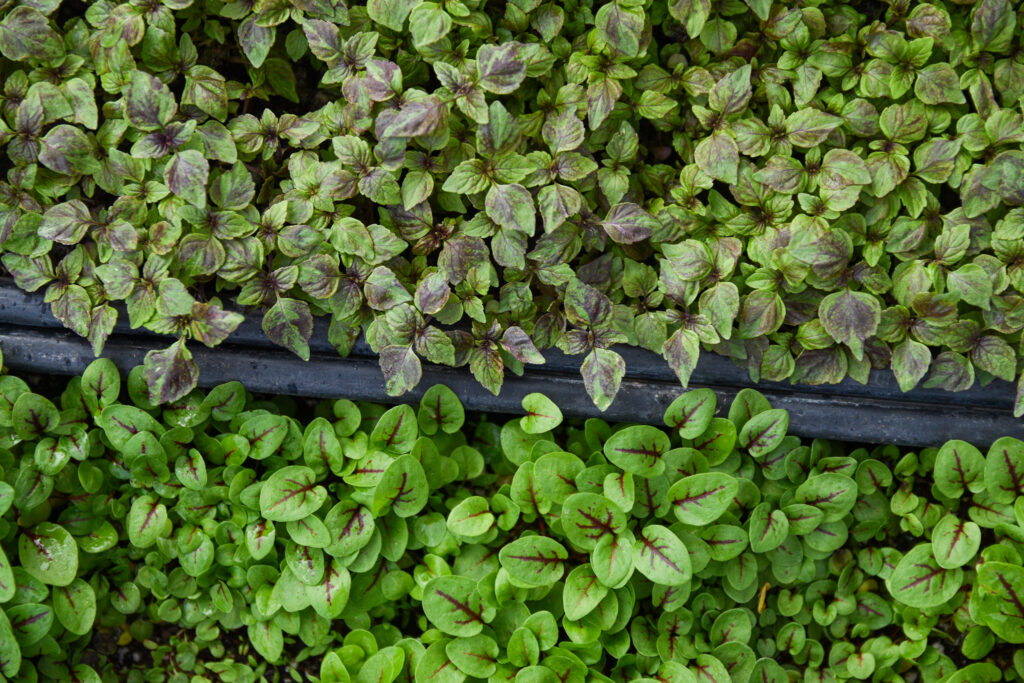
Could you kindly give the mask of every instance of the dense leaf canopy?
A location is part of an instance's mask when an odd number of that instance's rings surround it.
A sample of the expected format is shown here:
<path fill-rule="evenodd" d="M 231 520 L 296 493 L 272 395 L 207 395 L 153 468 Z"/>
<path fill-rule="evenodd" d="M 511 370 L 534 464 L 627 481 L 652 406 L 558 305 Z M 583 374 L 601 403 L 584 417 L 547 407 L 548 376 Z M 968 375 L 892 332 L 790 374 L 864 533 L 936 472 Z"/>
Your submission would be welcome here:
<path fill-rule="evenodd" d="M 34 0 L 0 5 L 0 138 L 6 174 L 0 184 L 0 249 L 5 270 L 27 291 L 42 290 L 56 317 L 100 351 L 118 319 L 180 340 L 147 356 L 147 380 L 155 401 L 177 400 L 194 388 L 198 373 L 185 340 L 216 346 L 249 314 L 259 319 L 268 338 L 307 359 L 313 324 L 328 326 L 330 341 L 345 355 L 361 333 L 378 353 L 389 391 L 398 396 L 418 383 L 424 362 L 467 367 L 484 386 L 497 394 L 507 369 L 517 373 L 549 347 L 584 356 L 581 370 L 590 396 L 602 410 L 613 400 L 626 368 L 615 344 L 637 345 L 662 355 L 685 386 L 704 348 L 745 363 L 753 378 L 831 384 L 849 376 L 864 382 L 872 368 L 891 368 L 903 390 L 923 384 L 958 391 L 980 380 L 1017 378 L 1024 313 L 1024 63 L 1020 12 L 1010 0 L 814 2 L 758 0 L 372 1 L 348 6 L 343 0 L 138 2 Z"/>
<path fill-rule="evenodd" d="M 665 427 L 562 420 L 545 396 L 528 396 L 521 415 L 498 420 L 464 412 L 456 396 L 438 384 L 416 407 L 368 405 L 343 399 L 312 404 L 256 399 L 235 381 L 161 407 L 149 403 L 141 366 L 123 382 L 112 362 L 100 359 L 58 394 L 36 393 L 15 375 L 0 375 L 0 680 L 235 682 L 297 680 L 435 683 L 441 681 L 736 683 L 839 683 L 860 680 L 930 683 L 1024 681 L 1024 441 L 1000 439 L 984 452 L 961 440 L 911 453 L 889 446 L 858 448 L 786 435 L 787 415 L 748 389 L 718 418 L 715 395 L 701 389 L 681 395 L 665 415 Z"/>

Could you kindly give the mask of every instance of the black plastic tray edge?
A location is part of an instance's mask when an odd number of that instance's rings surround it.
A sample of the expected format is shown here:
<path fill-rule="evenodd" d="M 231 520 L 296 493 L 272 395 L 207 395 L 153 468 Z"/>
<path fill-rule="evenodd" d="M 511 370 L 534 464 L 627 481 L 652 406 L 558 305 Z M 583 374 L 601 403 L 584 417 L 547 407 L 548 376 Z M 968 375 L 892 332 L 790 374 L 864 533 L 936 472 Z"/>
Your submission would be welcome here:
<path fill-rule="evenodd" d="M 499 397 L 484 390 L 466 370 L 426 365 L 418 388 L 402 397 L 388 397 L 376 360 L 361 358 L 339 358 L 336 353 L 314 353 L 309 363 L 284 350 L 244 348 L 232 345 L 210 349 L 196 344 L 192 351 L 200 370 L 200 386 L 207 387 L 238 379 L 252 392 L 328 398 L 340 397 L 386 403 L 416 402 L 428 386 L 441 382 L 456 391 L 468 410 L 521 415 L 521 398 L 530 392 L 541 391 L 558 403 L 567 417 L 601 417 L 610 421 L 661 423 L 664 410 L 684 390 L 675 380 L 664 382 L 626 377 L 616 400 L 604 414 L 597 410 L 586 395 L 578 373 L 564 373 L 530 367 L 521 378 L 509 374 Z M 890 443 L 913 447 L 936 446 L 954 437 L 985 447 L 1001 436 L 1024 438 L 1024 421 L 1014 419 L 1009 411 L 996 411 L 986 408 L 956 407 L 905 398 L 898 400 L 837 395 L 825 396 L 788 387 L 757 386 L 774 406 L 790 411 L 790 432 L 804 438 L 822 438 L 861 443 Z M 0 343 L 6 364 L 15 371 L 65 375 L 79 374 L 94 359 L 89 343 L 69 332 L 0 324 Z M 146 352 L 161 345 L 156 338 L 112 335 L 103 353 L 124 372 L 141 363 Z M 709 385 L 719 397 L 720 413 L 742 387 L 692 382 L 690 388 Z"/>
<path fill-rule="evenodd" d="M 966 391 L 956 392 L 918 387 L 906 393 L 900 390 L 891 371 L 873 369 L 868 384 L 861 384 L 849 378 L 838 384 L 826 385 L 796 385 L 774 382 L 752 382 L 747 371 L 728 358 L 703 351 L 690 381 L 691 386 L 716 385 L 735 387 L 756 387 L 759 391 L 794 392 L 810 396 L 817 395 L 826 400 L 859 398 L 932 403 L 957 408 L 989 408 L 1009 415 L 1014 401 L 1014 386 L 998 379 L 985 386 L 977 384 Z M 41 293 L 28 293 L 20 289 L 8 278 L 0 278 L 0 323 L 55 330 L 66 329 L 52 314 Z M 625 359 L 627 378 L 638 381 L 645 380 L 678 385 L 677 378 L 661 356 L 640 348 L 621 346 L 614 349 Z M 224 344 L 250 348 L 252 353 L 262 349 L 281 351 L 264 335 L 257 317 L 250 314 Z M 544 351 L 546 364 L 529 367 L 532 373 L 578 373 L 583 356 L 568 356 L 557 350 Z M 328 341 L 326 320 L 317 319 L 310 345 L 311 353 L 338 357 L 336 350 Z M 134 330 L 129 327 L 126 314 L 121 310 L 113 336 L 128 335 L 133 338 L 169 339 L 141 329 Z M 348 358 L 353 359 L 376 359 L 376 355 L 361 338 Z M 189 346 L 194 350 L 202 345 L 194 343 Z M 445 368 L 433 367 L 439 373 Z"/>

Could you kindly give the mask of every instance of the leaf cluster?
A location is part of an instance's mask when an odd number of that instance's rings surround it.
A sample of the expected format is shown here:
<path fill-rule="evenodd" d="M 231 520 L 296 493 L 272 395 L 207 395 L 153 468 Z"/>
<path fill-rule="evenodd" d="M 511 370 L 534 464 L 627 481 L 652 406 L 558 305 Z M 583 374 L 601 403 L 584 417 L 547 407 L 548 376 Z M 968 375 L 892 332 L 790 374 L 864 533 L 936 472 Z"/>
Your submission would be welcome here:
<path fill-rule="evenodd" d="M 610 424 L 598 419 L 565 423 L 556 405 L 538 393 L 524 399 L 523 416 L 500 420 L 465 413 L 456 395 L 440 384 L 430 388 L 417 406 L 325 401 L 304 410 L 288 399 L 259 400 L 234 381 L 162 407 L 149 403 L 141 366 L 123 381 L 110 361 L 100 359 L 50 400 L 13 375 L 0 376 L 0 680 L 202 680 L 439 681 L 748 683 L 839 683 L 850 680 L 938 683 L 1024 681 L 1024 441 L 1001 438 L 984 453 L 962 440 L 910 453 L 891 446 L 855 448 L 787 435 L 788 415 L 747 389 L 724 411 L 707 388 L 683 393 L 667 410 L 663 426 Z M 125 674 L 124 659 L 99 645 L 105 637 L 149 648 L 154 662 Z"/>
<path fill-rule="evenodd" d="M 341 2 L 87 2 L 77 15 L 51 0 L 0 8 L 0 140 L 7 174 L 0 183 L 0 246 L 4 268 L 25 291 L 42 291 L 56 318 L 91 342 L 97 354 L 119 319 L 178 340 L 146 358 L 149 393 L 158 403 L 176 401 L 195 387 L 198 373 L 186 341 L 217 345 L 252 314 L 270 339 L 306 359 L 316 318 L 343 355 L 361 334 L 378 353 L 389 391 L 398 396 L 418 384 L 424 362 L 468 367 L 485 388 L 498 393 L 506 370 L 519 372 L 549 347 L 584 356 L 581 370 L 589 395 L 602 410 L 613 400 L 626 368 L 614 344 L 632 344 L 661 354 L 685 387 L 703 348 L 746 363 L 753 378 L 814 384 L 867 379 L 872 368 L 891 368 L 904 391 L 919 384 L 961 391 L 977 381 L 1017 378 L 1024 321 L 1024 66 L 1020 13 L 1009 0 L 864 3 L 682 0 L 447 1 L 373 0 L 350 7 Z"/>

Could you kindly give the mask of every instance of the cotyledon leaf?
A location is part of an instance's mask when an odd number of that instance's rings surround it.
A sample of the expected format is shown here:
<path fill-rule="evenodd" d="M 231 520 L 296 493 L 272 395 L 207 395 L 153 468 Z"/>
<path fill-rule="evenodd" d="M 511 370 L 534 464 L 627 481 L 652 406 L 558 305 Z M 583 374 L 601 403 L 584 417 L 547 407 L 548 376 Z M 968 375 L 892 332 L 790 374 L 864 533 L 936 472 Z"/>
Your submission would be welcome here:
<path fill-rule="evenodd" d="M 648 525 L 641 530 L 634 545 L 633 556 L 634 565 L 638 571 L 655 583 L 670 586 L 680 586 L 689 582 L 692 572 L 689 554 L 684 543 L 668 528 L 660 525 Z"/>
<path fill-rule="evenodd" d="M 453 636 L 466 637 L 473 636 L 481 632 L 487 622 L 493 618 L 494 609 L 485 606 L 477 588 L 476 582 L 466 577 L 458 576 L 442 576 L 434 579 L 423 588 L 423 612 L 431 622 L 444 632 Z"/>
<path fill-rule="evenodd" d="M 490 508 L 489 502 L 481 496 L 470 496 L 462 501 L 452 509 L 447 518 L 447 526 L 451 532 L 463 537 L 470 538 L 482 535 L 491 529 L 495 523 L 496 519 Z"/>
<path fill-rule="evenodd" d="M 453 390 L 442 384 L 435 384 L 426 391 L 421 399 L 417 416 L 419 426 L 423 433 L 429 435 L 434 435 L 440 430 L 445 433 L 457 433 L 465 422 L 465 412 L 461 402 Z"/>
<path fill-rule="evenodd" d="M 16 587 L 12 566 L 2 548 L 0 548 L 0 604 L 6 603 L 15 595 Z"/>
<path fill-rule="evenodd" d="M 985 459 L 977 448 L 966 442 L 958 440 L 946 441 L 939 450 L 935 460 L 934 473 L 935 485 L 938 490 L 950 498 L 958 498 L 966 492 L 977 493 L 985 487 L 984 472 L 986 465 Z"/>
<path fill-rule="evenodd" d="M 12 679 L 16 676 L 21 667 L 22 658 L 21 649 L 12 630 L 10 621 L 2 608 L 0 610 L 0 674 Z"/>
<path fill-rule="evenodd" d="M 669 437 L 662 430 L 646 425 L 635 425 L 624 429 L 612 435 L 604 444 L 604 453 L 609 460 L 623 469 L 637 475 L 647 477 L 656 476 L 664 470 L 662 455 L 670 449 Z"/>
<path fill-rule="evenodd" d="M 520 423 L 523 431 L 529 434 L 536 434 L 548 432 L 558 426 L 562 421 L 562 413 L 558 406 L 543 394 L 537 393 L 532 393 L 525 396 L 522 400 L 522 405 L 526 415 L 522 417 Z"/>
<path fill-rule="evenodd" d="M 706 430 L 692 440 L 692 447 L 705 455 L 711 464 L 719 464 L 726 459 L 733 450 L 737 439 L 737 431 L 733 422 L 728 419 L 713 417 Z"/>
<path fill-rule="evenodd" d="M 374 490 L 373 505 L 373 512 L 378 515 L 388 506 L 399 517 L 410 517 L 421 511 L 426 504 L 429 491 L 426 475 L 420 461 L 410 455 L 404 455 L 390 463 Z"/>
<path fill-rule="evenodd" d="M 594 493 L 585 492 L 571 495 L 563 503 L 561 514 L 562 528 L 569 541 L 584 550 L 591 551 L 604 536 L 618 534 L 626 529 L 627 515 L 605 496 Z"/>
<path fill-rule="evenodd" d="M 794 502 L 813 506 L 822 510 L 824 514 L 824 522 L 840 521 L 853 507 L 856 503 L 858 490 L 856 483 L 851 477 L 833 472 L 828 472 L 811 477 L 803 482 L 795 491 Z"/>
<path fill-rule="evenodd" d="M 699 654 L 690 666 L 691 671 L 699 683 L 726 683 L 731 680 L 725 665 L 717 658 L 709 654 Z"/>
<path fill-rule="evenodd" d="M 468 676 L 461 671 L 455 662 L 446 651 L 447 646 L 452 640 L 448 638 L 441 638 L 430 645 L 416 663 L 414 681 L 430 681 L 438 683 L 460 683 Z"/>
<path fill-rule="evenodd" d="M 321 582 L 315 585 L 306 585 L 305 589 L 311 607 L 322 617 L 329 619 L 335 619 L 340 616 L 347 604 L 351 588 L 351 576 L 347 569 L 335 558 L 329 560 Z"/>
<path fill-rule="evenodd" d="M 895 600 L 906 605 L 924 609 L 939 606 L 946 603 L 960 588 L 963 582 L 964 574 L 960 568 L 946 569 L 940 566 L 934 557 L 932 544 L 924 543 L 916 546 L 907 553 L 896 566 L 891 575 L 886 581 L 887 588 Z"/>
<path fill-rule="evenodd" d="M 968 665 L 961 669 L 954 671 L 943 679 L 948 683 L 995 683 L 1003 679 L 1003 674 L 997 665 L 991 662 L 979 662 Z"/>
<path fill-rule="evenodd" d="M 749 388 L 744 388 L 738 392 L 729 406 L 727 418 L 735 425 L 737 430 L 742 430 L 748 421 L 756 415 L 771 409 L 771 405 L 765 396 L 756 390 Z"/>
<path fill-rule="evenodd" d="M 785 670 L 780 664 L 773 659 L 765 657 L 757 660 L 751 673 L 751 680 L 761 683 L 785 683 L 789 680 Z"/>
<path fill-rule="evenodd" d="M 418 424 L 416 416 L 412 408 L 407 405 L 397 405 L 385 412 L 378 420 L 370 436 L 370 445 L 389 453 L 398 454 L 404 454 L 410 452 L 418 435 Z"/>
<path fill-rule="evenodd" d="M 749 528 L 751 549 L 758 553 L 766 553 L 781 545 L 790 531 L 790 521 L 782 510 L 771 510 L 771 504 L 766 502 L 755 507 L 750 516 Z"/>
<path fill-rule="evenodd" d="M 609 587 L 620 587 L 631 575 L 634 569 L 633 554 L 636 542 L 631 532 L 615 534 L 607 534 L 602 536 L 591 552 L 590 563 L 592 569 L 600 582 Z"/>
<path fill-rule="evenodd" d="M 702 388 L 688 391 L 676 398 L 665 411 L 664 421 L 667 426 L 678 431 L 679 435 L 683 438 L 695 438 L 704 432 L 709 425 L 716 409 L 717 401 L 716 394 L 710 389 Z"/>
<path fill-rule="evenodd" d="M 544 586 L 553 584 L 562 578 L 568 554 L 564 546 L 553 539 L 543 536 L 534 535 L 520 538 L 503 546 L 499 553 L 499 560 L 503 568 L 516 580 L 526 585 L 535 586 Z"/>
<path fill-rule="evenodd" d="M 273 522 L 264 519 L 260 519 L 248 525 L 245 530 L 245 537 L 246 547 L 251 556 L 257 560 L 261 559 L 267 555 L 274 548 L 274 544 L 276 537 L 276 528 Z"/>
<path fill-rule="evenodd" d="M 69 631 L 77 635 L 85 635 L 91 631 L 97 614 L 97 604 L 95 592 L 92 586 L 81 578 L 77 578 L 67 586 L 55 587 L 53 593 L 54 612 L 61 625 Z"/>
<path fill-rule="evenodd" d="M 730 475 L 719 472 L 708 472 L 685 477 L 672 485 L 668 492 L 669 502 L 677 517 L 682 523 L 700 526 L 712 523 L 722 515 L 732 502 L 738 491 L 739 487 L 737 480 Z"/>
<path fill-rule="evenodd" d="M 166 506 L 156 497 L 149 495 L 142 495 L 134 501 L 128 515 L 127 522 L 127 531 L 132 544 L 141 548 L 150 547 L 164 533 L 168 518 Z"/>
<path fill-rule="evenodd" d="M 259 502 L 261 514 L 268 520 L 285 522 L 298 520 L 319 509 L 327 499 L 327 490 L 317 483 L 314 471 L 310 468 L 302 466 L 287 466 L 276 471 L 266 482 L 261 489 Z"/>
<path fill-rule="evenodd" d="M 352 500 L 342 500 L 332 507 L 325 517 L 324 521 L 333 542 L 325 549 L 329 554 L 336 557 L 342 557 L 350 555 L 360 550 L 368 544 L 374 535 L 375 528 L 373 516 L 367 508 Z"/>
<path fill-rule="evenodd" d="M 725 408 L 707 388 L 685 394 L 669 410 L 661 437 L 605 452 L 639 430 L 610 419 L 554 424 L 568 404 L 530 396 L 526 420 L 466 413 L 454 391 L 435 386 L 409 408 L 252 395 L 237 381 L 208 390 L 197 345 L 225 343 L 245 316 L 298 355 L 310 358 L 313 324 L 342 355 L 373 350 L 392 394 L 466 366 L 490 390 L 519 391 L 517 375 L 555 349 L 579 357 L 585 389 L 602 410 L 637 395 L 635 345 L 660 355 L 686 385 L 701 353 L 725 354 L 758 381 L 833 384 L 892 370 L 900 387 L 957 390 L 1020 373 L 1024 167 L 1019 2 L 891 2 L 885 17 L 877 3 L 682 0 L 496 3 L 408 0 L 195 3 L 188 0 L 122 3 L 30 0 L 0 11 L 4 83 L 0 137 L 5 179 L 0 196 L 0 250 L 5 274 L 99 354 L 120 323 L 170 337 L 123 381 L 111 360 L 97 360 L 62 392 L 0 372 L 0 577 L 0 615 L 0 678 L 99 680 L 115 669 L 88 635 L 90 602 L 104 631 L 129 622 L 136 640 L 159 621 L 171 668 L 238 679 L 287 667 L 330 683 L 458 682 L 467 677 L 530 683 L 731 681 L 842 683 L 848 679 L 926 683 L 990 683 L 1024 673 L 1016 602 L 1024 529 L 1024 462 L 1020 442 L 1000 438 L 986 456 L 958 441 L 935 450 L 844 446 L 786 436 L 765 396 L 746 388 Z M 425 588 L 448 576 L 475 584 L 462 604 L 483 612 L 480 633 L 453 638 L 424 616 Z M 682 544 L 694 578 L 685 584 L 659 561 Z M 246 625 L 254 662 L 219 647 L 236 641 Z M 533 544 L 540 562 L 507 554 Z M 714 477 L 735 481 L 735 490 L 713 492 Z M 208 644 L 219 661 L 190 661 Z M 949 600 L 939 582 L 961 583 Z M 1024 377 L 1015 406 L 1024 413 Z"/>
<path fill-rule="evenodd" d="M 979 608 L 978 613 L 981 620 L 1000 638 L 1010 643 L 1019 644 L 1024 643 L 1024 568 L 1018 565 L 995 561 L 986 561 L 978 569 L 975 589 Z"/>
<path fill-rule="evenodd" d="M 499 646 L 491 636 L 479 634 L 475 636 L 459 638 L 449 641 L 446 647 L 446 652 L 451 661 L 465 674 L 478 678 L 488 678 L 496 671 L 499 652 Z"/>
<path fill-rule="evenodd" d="M 575 621 L 583 618 L 594 610 L 608 592 L 608 588 L 601 584 L 589 563 L 578 566 L 572 570 L 566 578 L 563 593 L 563 606 L 566 618 Z"/>
<path fill-rule="evenodd" d="M 785 410 L 777 409 L 770 409 L 753 415 L 745 422 L 739 434 L 739 444 L 749 452 L 755 458 L 760 457 L 774 450 L 785 436 L 789 425 L 789 415 Z"/>
<path fill-rule="evenodd" d="M 1024 442 L 1012 437 L 1003 437 L 992 443 L 985 460 L 984 478 L 986 487 L 993 500 L 999 503 L 1011 503 L 1019 496 L 1024 495 Z"/>
<path fill-rule="evenodd" d="M 20 566 L 32 576 L 42 582 L 54 586 L 67 586 L 75 580 L 79 566 L 78 546 L 73 538 L 63 526 L 48 522 L 42 522 L 34 527 L 22 530 L 18 538 L 18 550 Z"/>
<path fill-rule="evenodd" d="M 972 521 L 960 519 L 952 514 L 947 514 L 934 527 L 931 538 L 936 562 L 941 568 L 950 569 L 963 566 L 970 562 L 978 551 L 981 543 L 981 528 Z"/>

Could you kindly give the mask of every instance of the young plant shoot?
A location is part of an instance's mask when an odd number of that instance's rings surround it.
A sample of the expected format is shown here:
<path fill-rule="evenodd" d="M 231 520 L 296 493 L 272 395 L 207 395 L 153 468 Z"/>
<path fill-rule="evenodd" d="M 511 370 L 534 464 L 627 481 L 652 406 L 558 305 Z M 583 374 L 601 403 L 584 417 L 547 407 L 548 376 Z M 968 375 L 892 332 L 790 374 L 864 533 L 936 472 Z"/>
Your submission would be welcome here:
<path fill-rule="evenodd" d="M 1024 18 L 1011 0 L 591 0 L 487 2 L 483 0 L 249 1 L 34 0 L 0 5 L 0 262 L 18 287 L 38 295 L 66 327 L 89 340 L 98 356 L 118 322 L 167 336 L 169 345 L 146 356 L 144 376 L 155 403 L 175 403 L 199 380 L 191 349 L 220 344 L 248 317 L 275 343 L 308 360 L 314 327 L 344 356 L 361 337 L 375 352 L 392 396 L 417 386 L 425 363 L 467 367 L 484 388 L 498 394 L 507 370 L 517 374 L 551 348 L 580 357 L 585 390 L 602 411 L 613 401 L 627 368 L 616 346 L 637 346 L 662 356 L 685 388 L 702 352 L 724 354 L 750 370 L 751 379 L 809 383 L 866 382 L 873 368 L 892 372 L 903 391 L 920 385 L 958 391 L 980 382 L 1018 379 L 1024 323 Z M 1014 409 L 1024 415 L 1024 379 Z"/>
<path fill-rule="evenodd" d="M 493 682 L 841 683 L 854 680 L 938 683 L 1024 681 L 1024 442 L 1004 437 L 983 451 L 962 440 L 910 453 L 893 446 L 855 447 L 787 435 L 788 415 L 749 389 L 726 408 L 705 388 L 682 393 L 666 412 L 663 427 L 569 420 L 542 394 L 525 397 L 522 416 L 467 415 L 451 389 L 431 386 L 417 406 L 257 399 L 235 381 L 160 406 L 152 399 L 142 366 L 123 379 L 110 361 L 100 359 L 61 391 L 44 395 L 13 375 L 0 376 L 0 680 L 154 681 Z"/>

